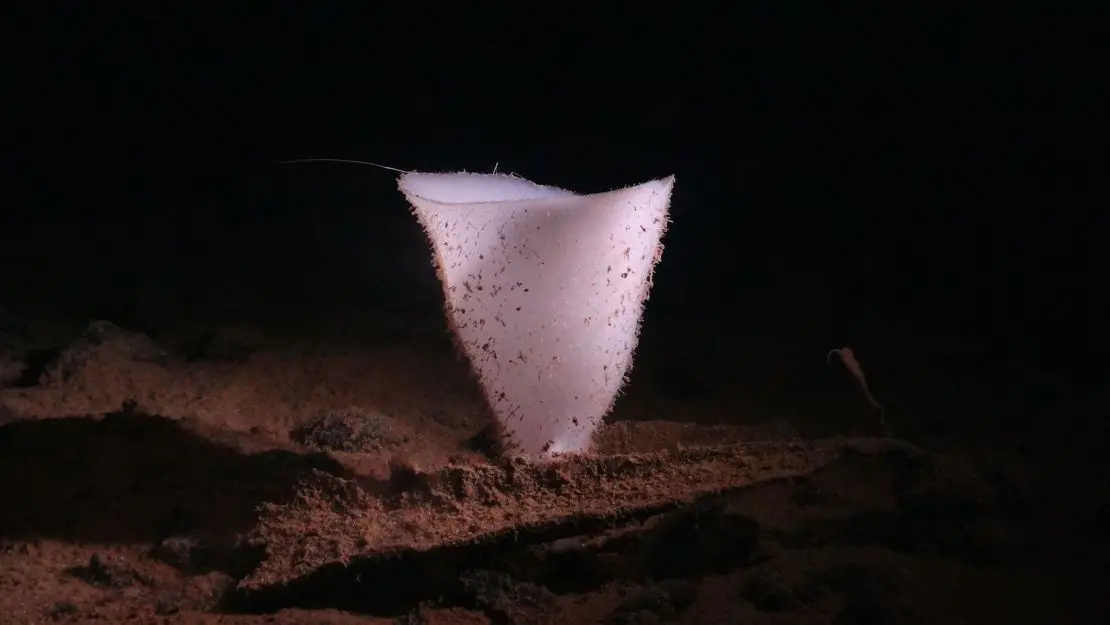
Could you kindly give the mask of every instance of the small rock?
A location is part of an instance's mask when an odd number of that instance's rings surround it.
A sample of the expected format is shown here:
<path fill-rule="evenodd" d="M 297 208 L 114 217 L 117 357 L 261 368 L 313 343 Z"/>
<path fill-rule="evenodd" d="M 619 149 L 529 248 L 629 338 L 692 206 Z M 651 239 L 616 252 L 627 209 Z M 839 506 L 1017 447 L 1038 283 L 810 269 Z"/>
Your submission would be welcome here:
<path fill-rule="evenodd" d="M 484 570 L 475 570 L 464 573 L 461 579 L 465 592 L 476 604 L 486 609 L 505 614 L 512 614 L 518 607 L 551 607 L 555 600 L 555 595 L 541 586 L 516 580 L 503 572 Z"/>
<path fill-rule="evenodd" d="M 72 601 L 67 600 L 55 602 L 52 607 L 48 610 L 48 617 L 54 621 L 62 620 L 75 615 L 79 612 L 78 606 Z"/>
<path fill-rule="evenodd" d="M 641 556 L 649 574 L 658 579 L 676 578 L 711 573 L 724 573 L 738 568 L 752 557 L 759 540 L 759 524 L 736 509 L 726 501 L 718 500 L 698 503 L 667 516 L 649 541 Z"/>
<path fill-rule="evenodd" d="M 226 573 L 216 571 L 203 575 L 191 576 L 181 589 L 173 592 L 162 593 L 155 602 L 155 611 L 161 615 L 171 615 L 183 611 L 206 612 L 214 609 L 223 597 L 234 585 L 234 580 Z"/>
<path fill-rule="evenodd" d="M 682 613 L 693 601 L 696 595 L 696 585 L 686 580 L 670 580 L 666 582 L 645 588 L 629 597 L 617 607 L 607 621 L 611 625 L 634 625 L 672 621 Z"/>
<path fill-rule="evenodd" d="M 79 338 L 67 348 L 58 352 L 56 357 L 44 367 L 42 379 L 48 384 L 65 381 L 83 368 L 96 354 L 107 351 L 113 354 L 117 359 L 122 357 L 128 360 L 164 365 L 168 360 L 168 353 L 144 334 L 125 331 L 109 321 L 92 321 Z"/>
<path fill-rule="evenodd" d="M 98 554 L 94 554 L 87 565 L 68 569 L 67 573 L 97 587 L 121 589 L 138 584 L 147 584 L 147 579 L 137 571 L 123 558 L 103 557 Z"/>
<path fill-rule="evenodd" d="M 741 596 L 752 604 L 755 609 L 764 612 L 783 612 L 796 608 L 800 602 L 792 586 L 784 580 L 779 579 L 772 575 L 760 575 L 746 580 L 741 591 Z"/>
<path fill-rule="evenodd" d="M 291 435 L 296 442 L 318 449 L 347 452 L 364 452 L 380 450 L 385 447 L 405 442 L 407 438 L 395 430 L 395 424 L 391 418 L 379 412 L 366 410 L 359 407 L 351 407 L 341 410 L 326 412 L 294 430 Z"/>
<path fill-rule="evenodd" d="M 198 550 L 199 544 L 197 540 L 189 537 L 171 537 L 163 540 L 153 551 L 152 555 L 163 562 L 183 571 L 193 572 L 201 568 L 203 563 L 198 561 Z"/>

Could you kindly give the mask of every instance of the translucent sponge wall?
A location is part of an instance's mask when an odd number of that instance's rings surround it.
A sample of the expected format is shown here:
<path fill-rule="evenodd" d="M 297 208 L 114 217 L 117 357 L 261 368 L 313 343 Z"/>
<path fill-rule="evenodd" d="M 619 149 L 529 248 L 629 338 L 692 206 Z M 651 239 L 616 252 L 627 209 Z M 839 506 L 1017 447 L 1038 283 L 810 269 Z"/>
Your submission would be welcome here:
<path fill-rule="evenodd" d="M 631 366 L 644 304 L 650 291 L 652 271 L 659 260 L 674 176 L 604 193 L 581 195 L 507 175 L 458 173 L 442 174 L 411 173 L 401 176 L 398 184 L 428 235 L 444 292 L 447 318 L 513 448 L 536 460 L 588 450 L 593 433 L 611 408 Z"/>

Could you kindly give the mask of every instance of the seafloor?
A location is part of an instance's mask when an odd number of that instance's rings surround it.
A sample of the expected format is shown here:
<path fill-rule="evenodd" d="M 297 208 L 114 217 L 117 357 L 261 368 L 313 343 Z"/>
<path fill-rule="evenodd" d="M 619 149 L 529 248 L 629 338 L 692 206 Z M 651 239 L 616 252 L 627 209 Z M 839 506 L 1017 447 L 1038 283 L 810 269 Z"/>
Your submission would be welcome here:
<path fill-rule="evenodd" d="M 411 318 L 279 327 L 224 325 L 145 333 L 121 323 L 19 317 L 8 314 L 0 341 L 0 618 L 2 623 L 662 623 L 1105 623 L 1110 597 L 1107 478 L 1056 438 L 1042 446 L 1010 427 L 1006 436 L 988 434 L 1005 416 L 963 431 L 957 425 L 971 417 L 891 411 L 892 438 L 886 437 L 849 375 L 823 360 L 828 344 L 786 354 L 772 343 L 712 336 L 646 336 L 627 392 L 597 440 L 597 453 L 540 467 L 501 456 L 480 393 L 436 318 L 417 324 Z"/>

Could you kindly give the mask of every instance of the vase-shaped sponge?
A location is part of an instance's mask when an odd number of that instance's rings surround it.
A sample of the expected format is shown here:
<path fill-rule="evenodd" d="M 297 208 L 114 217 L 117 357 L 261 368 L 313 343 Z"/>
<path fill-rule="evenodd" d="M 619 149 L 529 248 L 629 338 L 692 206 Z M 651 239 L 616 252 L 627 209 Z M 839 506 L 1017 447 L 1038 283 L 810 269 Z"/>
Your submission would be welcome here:
<path fill-rule="evenodd" d="M 610 410 L 632 364 L 644 304 L 649 294 L 653 269 L 660 258 L 674 176 L 604 193 L 581 195 L 507 175 L 458 173 L 440 174 L 411 173 L 400 176 L 399 185 L 429 237 L 445 298 L 445 309 L 450 326 L 477 375 L 486 396 L 512 447 L 535 460 L 588 450 L 593 432 Z"/>

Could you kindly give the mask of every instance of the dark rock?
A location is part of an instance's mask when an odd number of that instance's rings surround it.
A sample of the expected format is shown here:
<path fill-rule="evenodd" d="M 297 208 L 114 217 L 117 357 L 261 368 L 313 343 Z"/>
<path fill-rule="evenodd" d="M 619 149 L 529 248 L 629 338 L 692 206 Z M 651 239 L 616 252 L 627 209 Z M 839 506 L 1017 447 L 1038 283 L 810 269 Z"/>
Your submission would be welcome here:
<path fill-rule="evenodd" d="M 119 589 L 125 588 L 139 584 L 147 584 L 148 580 L 123 558 L 107 556 L 103 557 L 99 554 L 94 554 L 87 565 L 69 568 L 67 573 L 97 587 Z"/>
<path fill-rule="evenodd" d="M 696 595 L 696 587 L 693 583 L 682 580 L 669 580 L 669 581 L 644 588 L 630 596 L 617 607 L 607 621 L 611 625 L 635 625 L 668 621 L 675 619 L 692 603 Z"/>
<path fill-rule="evenodd" d="M 406 438 L 396 432 L 391 418 L 381 413 L 357 407 L 348 408 L 324 413 L 295 429 L 291 435 L 294 440 L 304 445 L 318 449 L 347 452 L 365 452 L 379 450 L 391 445 L 403 442 Z"/>
<path fill-rule="evenodd" d="M 551 607 L 556 596 L 541 586 L 515 580 L 508 575 L 497 571 L 478 570 L 465 572 L 460 579 L 467 596 L 481 609 L 509 615 L 519 607 Z"/>
<path fill-rule="evenodd" d="M 126 331 L 108 321 L 98 320 L 90 323 L 78 339 L 65 349 L 59 350 L 43 350 L 37 354 L 41 360 L 46 360 L 50 355 L 55 357 L 45 363 L 37 380 L 38 383 L 58 383 L 67 380 L 79 371 L 99 353 L 110 352 L 116 357 L 138 362 L 145 362 L 164 366 L 169 360 L 169 353 L 144 334 Z M 34 362 L 27 372 L 35 370 Z"/>
<path fill-rule="evenodd" d="M 646 548 L 641 554 L 644 573 L 656 579 L 688 577 L 731 571 L 743 564 L 754 553 L 759 537 L 759 523 L 741 514 L 724 499 L 712 499 L 689 507 L 668 516 L 646 542 Z"/>

